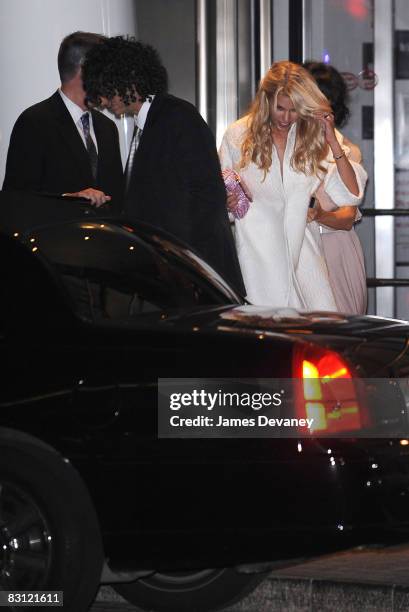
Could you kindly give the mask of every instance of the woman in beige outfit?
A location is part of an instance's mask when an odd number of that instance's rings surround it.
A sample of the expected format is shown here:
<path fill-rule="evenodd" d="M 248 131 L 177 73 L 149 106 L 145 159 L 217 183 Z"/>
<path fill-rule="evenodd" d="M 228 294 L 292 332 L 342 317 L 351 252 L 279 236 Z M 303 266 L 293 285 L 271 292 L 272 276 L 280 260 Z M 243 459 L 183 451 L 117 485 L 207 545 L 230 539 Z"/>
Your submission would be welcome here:
<path fill-rule="evenodd" d="M 310 211 L 310 217 L 320 224 L 322 243 L 328 270 L 329 279 L 338 310 L 343 313 L 354 314 L 365 314 L 367 306 L 367 297 L 366 278 L 363 253 L 359 238 L 354 229 L 354 223 L 362 217 L 359 211 L 355 206 L 346 206 L 338 207 L 320 185 L 316 193 L 316 207 Z M 347 90 L 341 75 L 331 66 L 316 62 L 307 62 L 303 65 L 314 77 L 320 89 L 330 101 L 334 115 L 334 119 L 337 126 L 344 124 L 349 115 L 349 111 L 346 105 Z M 359 147 L 347 140 L 340 132 L 336 131 L 338 139 L 348 158 L 354 162 L 361 163 L 361 154 Z"/>

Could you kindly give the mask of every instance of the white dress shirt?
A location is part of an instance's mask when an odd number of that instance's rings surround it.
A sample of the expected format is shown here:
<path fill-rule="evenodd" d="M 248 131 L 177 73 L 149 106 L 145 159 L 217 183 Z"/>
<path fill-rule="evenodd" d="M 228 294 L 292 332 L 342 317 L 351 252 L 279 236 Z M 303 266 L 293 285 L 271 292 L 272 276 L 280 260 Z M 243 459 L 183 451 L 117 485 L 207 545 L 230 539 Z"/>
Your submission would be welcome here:
<path fill-rule="evenodd" d="M 81 121 L 81 117 L 85 112 L 89 112 L 89 116 L 90 134 L 98 153 L 98 147 L 94 129 L 93 125 L 93 121 L 91 112 L 84 110 L 65 95 L 61 89 L 59 89 L 59 92 L 63 101 L 66 106 L 79 133 L 86 149 L 86 143 Z"/>
<path fill-rule="evenodd" d="M 137 115 L 134 115 L 134 119 L 136 127 L 143 130 L 146 122 L 148 113 L 150 109 L 152 102 L 155 96 L 151 95 L 145 100 L 140 109 Z"/>
<path fill-rule="evenodd" d="M 134 114 L 134 129 L 133 136 L 130 143 L 125 170 L 125 177 L 126 191 L 127 191 L 132 173 L 132 169 L 136 151 L 139 145 L 139 144 L 147 118 L 154 96 L 150 95 L 143 103 L 137 114 Z"/>

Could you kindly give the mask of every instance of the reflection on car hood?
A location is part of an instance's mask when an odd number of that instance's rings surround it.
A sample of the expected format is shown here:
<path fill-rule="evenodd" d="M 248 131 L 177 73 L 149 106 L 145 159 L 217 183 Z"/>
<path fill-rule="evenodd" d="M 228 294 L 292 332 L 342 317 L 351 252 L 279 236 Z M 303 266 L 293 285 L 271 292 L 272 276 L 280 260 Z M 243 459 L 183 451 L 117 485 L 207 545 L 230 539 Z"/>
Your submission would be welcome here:
<path fill-rule="evenodd" d="M 129 327 L 150 327 L 155 326 L 172 328 L 180 330 L 209 331 L 228 331 L 282 334 L 311 335 L 327 335 L 345 337 L 355 337 L 359 338 L 383 336 L 398 336 L 403 340 L 409 337 L 409 324 L 403 321 L 372 316 L 348 316 L 337 313 L 321 312 L 303 312 L 288 308 L 277 309 L 247 305 L 232 307 L 205 307 L 190 309 L 166 310 L 159 312 L 151 313 L 121 322 Z"/>
<path fill-rule="evenodd" d="M 321 311 L 306 312 L 288 308 L 275 309 L 266 307 L 249 306 L 240 306 L 220 314 L 221 319 L 247 327 L 252 327 L 260 329 L 288 332 L 294 331 L 299 333 L 304 329 L 308 334 L 308 331 L 346 335 L 364 335 L 374 333 L 396 332 L 404 336 L 409 332 L 409 322 L 373 316 L 352 316 L 336 313 Z"/>

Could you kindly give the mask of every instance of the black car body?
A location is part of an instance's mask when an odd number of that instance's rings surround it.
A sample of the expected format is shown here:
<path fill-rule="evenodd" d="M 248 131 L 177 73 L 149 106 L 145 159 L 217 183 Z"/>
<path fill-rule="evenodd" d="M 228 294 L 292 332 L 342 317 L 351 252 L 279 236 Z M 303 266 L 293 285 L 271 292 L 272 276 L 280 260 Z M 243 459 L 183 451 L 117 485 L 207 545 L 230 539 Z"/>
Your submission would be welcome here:
<path fill-rule="evenodd" d="M 3 484 L 2 544 L 6 552 L 0 564 L 3 588 L 26 589 L 65 588 L 67 609 L 85 610 L 97 586 L 104 559 L 103 581 L 123 583 L 118 589 L 129 599 L 153 609 L 176 610 L 214 609 L 247 589 L 265 562 L 287 560 L 363 542 L 378 541 L 390 530 L 407 528 L 409 516 L 409 462 L 407 441 L 388 435 L 398 420 L 407 421 L 405 385 L 392 386 L 390 404 L 379 407 L 371 417 L 384 432 L 384 438 L 329 437 L 278 439 L 263 438 L 165 439 L 157 436 L 157 382 L 159 378 L 294 378 L 294 356 L 303 351 L 322 354 L 329 350 L 347 363 L 355 377 L 405 381 L 409 371 L 408 345 L 409 329 L 407 323 L 373 317 L 348 318 L 338 314 L 271 311 L 250 306 L 189 249 L 153 227 L 129 227 L 119 221 L 90 218 L 20 229 L 11 223 L 0 242 L 4 273 L 2 285 L 2 391 L 0 397 L 0 480 Z"/>

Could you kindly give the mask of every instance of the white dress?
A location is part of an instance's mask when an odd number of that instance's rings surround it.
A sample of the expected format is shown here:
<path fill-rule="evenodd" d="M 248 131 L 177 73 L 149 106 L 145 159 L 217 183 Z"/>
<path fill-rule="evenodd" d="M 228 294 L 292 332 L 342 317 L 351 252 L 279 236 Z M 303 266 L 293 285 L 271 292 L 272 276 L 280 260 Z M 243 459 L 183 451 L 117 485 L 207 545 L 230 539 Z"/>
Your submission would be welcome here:
<path fill-rule="evenodd" d="M 317 189 L 321 181 L 317 176 L 308 176 L 292 169 L 290 163 L 295 143 L 296 123 L 289 130 L 283 163 L 283 176 L 281 176 L 280 163 L 275 147 L 273 147 L 272 164 L 263 181 L 264 172 L 251 162 L 245 169 L 238 168 L 241 157 L 241 145 L 247 125 L 247 116 L 229 126 L 224 136 L 220 150 L 221 169 L 231 168 L 239 172 L 250 189 L 253 199 L 248 212 L 243 218 L 235 220 L 235 237 L 237 250 L 248 298 L 253 304 L 277 307 L 290 307 L 312 310 L 338 310 L 329 282 L 318 226 L 306 225 L 307 212 L 311 196 Z M 329 159 L 323 164 L 329 169 L 324 179 L 325 189 L 337 205 L 358 205 L 362 197 L 367 174 L 359 164 L 353 164 L 357 178 L 360 192 L 358 196 L 351 194 L 340 178 L 335 164 Z"/>

